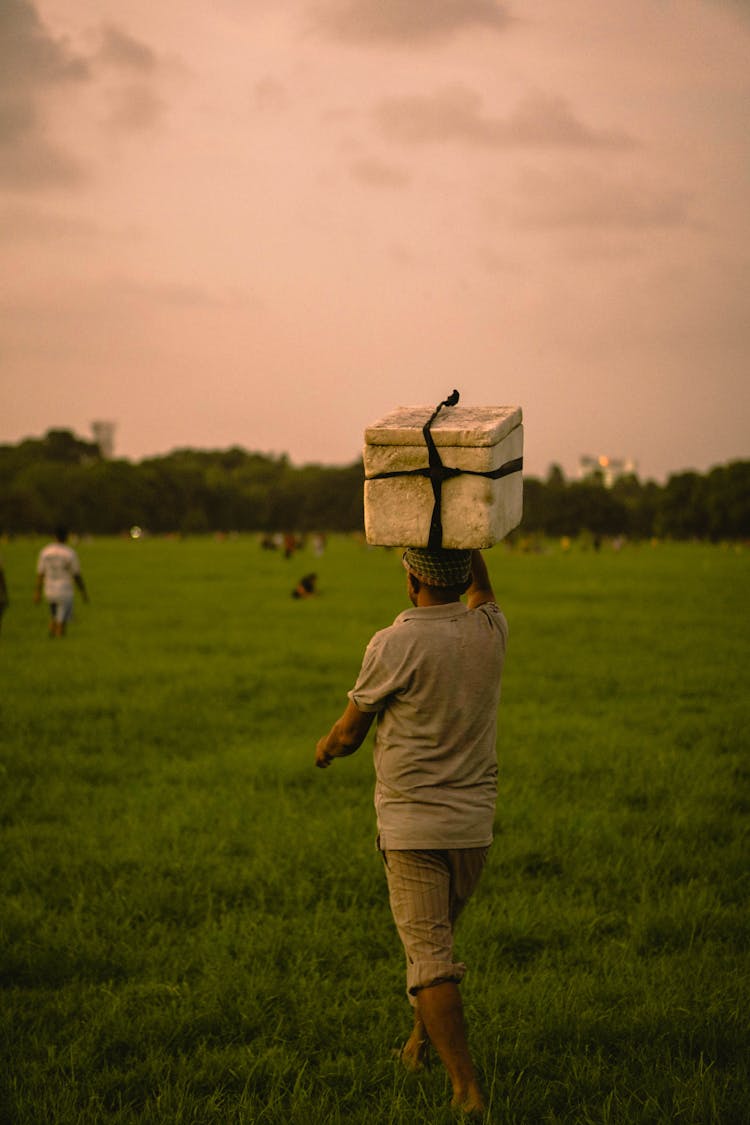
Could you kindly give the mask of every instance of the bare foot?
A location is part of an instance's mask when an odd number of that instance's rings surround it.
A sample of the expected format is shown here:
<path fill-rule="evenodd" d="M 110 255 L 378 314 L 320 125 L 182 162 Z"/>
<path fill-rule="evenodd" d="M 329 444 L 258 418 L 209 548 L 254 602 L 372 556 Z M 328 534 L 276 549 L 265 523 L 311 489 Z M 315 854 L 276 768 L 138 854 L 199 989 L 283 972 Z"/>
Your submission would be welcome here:
<path fill-rule="evenodd" d="M 485 1106 L 481 1093 L 477 1090 L 473 1090 L 462 1096 L 455 1094 L 450 1104 L 452 1108 L 458 1110 L 464 1115 L 477 1120 L 483 1118 L 485 1111 Z"/>
<path fill-rule="evenodd" d="M 412 1072 L 422 1071 L 429 1064 L 430 1039 L 421 1021 L 416 1021 L 410 1036 L 406 1043 L 399 1053 L 399 1058 L 406 1069 Z"/>

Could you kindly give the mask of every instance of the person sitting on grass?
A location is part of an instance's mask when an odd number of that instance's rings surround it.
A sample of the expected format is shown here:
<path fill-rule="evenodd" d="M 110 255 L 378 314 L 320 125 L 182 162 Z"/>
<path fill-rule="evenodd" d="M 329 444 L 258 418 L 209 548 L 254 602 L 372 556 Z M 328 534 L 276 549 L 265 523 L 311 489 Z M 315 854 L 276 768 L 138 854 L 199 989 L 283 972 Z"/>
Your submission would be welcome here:
<path fill-rule="evenodd" d="M 40 552 L 38 558 L 34 602 L 39 603 L 43 591 L 50 609 L 49 634 L 51 638 L 62 638 L 65 634 L 67 624 L 72 616 L 74 596 L 74 585 L 78 587 L 85 602 L 90 601 L 81 572 L 77 552 L 67 544 L 68 532 L 67 527 L 59 526 L 55 531 L 55 542 L 46 545 Z"/>
<path fill-rule="evenodd" d="M 293 599 L 304 599 L 312 597 L 317 593 L 316 587 L 317 579 L 317 574 L 311 573 L 303 576 L 298 582 L 291 595 Z"/>
<path fill-rule="evenodd" d="M 345 711 L 316 746 L 315 765 L 322 769 L 359 749 L 377 715 L 374 751 L 378 845 L 383 857 L 392 913 L 407 957 L 407 994 L 413 1009 L 413 1029 L 399 1056 L 409 1069 L 421 1069 L 432 1043 L 452 1082 L 452 1106 L 470 1115 L 482 1116 L 484 1101 L 469 1049 L 459 987 L 467 967 L 453 958 L 454 928 L 458 916 L 478 884 L 492 839 L 497 784 L 496 722 L 508 630 L 506 619 L 497 604 L 481 552 L 408 548 L 403 555 L 411 606 L 371 639 Z"/>

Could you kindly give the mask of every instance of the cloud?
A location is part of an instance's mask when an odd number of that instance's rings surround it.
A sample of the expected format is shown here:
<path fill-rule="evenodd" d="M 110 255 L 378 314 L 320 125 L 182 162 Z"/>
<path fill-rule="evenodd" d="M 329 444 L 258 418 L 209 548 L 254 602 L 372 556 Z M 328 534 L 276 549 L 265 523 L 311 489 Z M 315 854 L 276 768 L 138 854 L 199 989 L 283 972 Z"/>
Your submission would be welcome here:
<path fill-rule="evenodd" d="M 116 74 L 115 84 L 109 87 L 105 95 L 111 104 L 106 124 L 120 131 L 137 132 L 153 128 L 162 116 L 165 106 L 164 99 L 157 93 L 156 84 L 161 68 L 161 61 L 151 47 L 113 24 L 105 24 L 101 29 L 101 42 L 96 59 L 99 69 Z"/>
<path fill-rule="evenodd" d="M 488 0 L 328 0 L 311 8 L 312 22 L 326 34 L 341 41 L 359 44 L 402 44 L 410 46 L 446 38 L 469 27 L 480 27 L 494 31 L 504 31 L 513 21 L 504 4 Z"/>
<path fill-rule="evenodd" d="M 14 142 L 34 128 L 36 120 L 36 114 L 33 106 L 28 99 L 20 97 L 5 97 L 0 102 L 0 143 Z"/>
<path fill-rule="evenodd" d="M 91 76 L 87 60 L 75 54 L 62 39 L 54 38 L 40 20 L 34 7 L 26 0 L 2 0 L 0 7 L 0 185 L 13 190 L 44 187 L 54 184 L 68 185 L 82 179 L 82 169 L 74 158 L 54 145 L 48 138 L 40 108 L 40 96 L 67 84 L 84 82 Z"/>
<path fill-rule="evenodd" d="M 553 175 L 537 171 L 527 172 L 519 183 L 522 201 L 516 209 L 515 221 L 529 228 L 580 228 L 629 231 L 692 227 L 698 226 L 690 211 L 691 197 L 685 193 L 659 187 L 608 179 L 585 170 L 569 171 L 564 175 Z"/>
<path fill-rule="evenodd" d="M 0 211 L 0 241 L 7 243 L 32 242 L 41 241 L 47 243 L 70 239 L 89 239 L 95 237 L 100 233 L 97 225 L 89 220 L 20 206 L 13 206 Z"/>
<path fill-rule="evenodd" d="M 353 162 L 351 166 L 352 175 L 357 179 L 370 186 L 378 188 L 398 189 L 407 185 L 410 181 L 410 175 L 399 167 L 374 159 L 361 158 Z"/>
<path fill-rule="evenodd" d="M 141 130 L 152 127 L 161 114 L 164 104 L 152 86 L 159 63 L 152 49 L 112 24 L 102 27 L 99 50 L 88 58 L 75 50 L 66 39 L 54 35 L 40 17 L 31 0 L 0 0 L 0 187 L 13 192 L 75 186 L 86 178 L 86 169 L 74 154 L 56 143 L 49 133 L 47 108 L 53 99 L 58 105 L 66 90 L 95 85 L 103 71 L 114 72 L 113 84 L 101 94 L 111 102 L 111 109 L 107 124 L 121 130 Z M 122 76 L 132 79 L 123 85 Z"/>
<path fill-rule="evenodd" d="M 622 131 L 594 129 L 579 120 L 564 99 L 551 96 L 536 95 L 526 98 L 511 115 L 505 118 L 486 116 L 482 111 L 482 102 L 478 95 L 466 87 L 457 86 L 442 90 L 430 96 L 414 96 L 384 99 L 376 108 L 375 116 L 381 130 L 388 139 L 404 144 L 459 143 L 488 148 L 541 147 L 620 149 L 634 147 L 635 140 Z"/>
<path fill-rule="evenodd" d="M 138 83 L 117 89 L 112 96 L 112 107 L 108 118 L 109 124 L 118 129 L 130 131 L 138 131 L 152 128 L 161 117 L 164 107 L 163 99 L 146 83 Z"/>
<path fill-rule="evenodd" d="M 47 141 L 39 127 L 10 142 L 0 137 L 0 187 L 12 191 L 34 190 L 54 186 L 74 186 L 85 179 L 84 169 L 76 159 Z"/>
<path fill-rule="evenodd" d="M 157 68 L 157 59 L 155 53 L 150 47 L 131 36 L 114 25 L 105 25 L 102 29 L 102 40 L 99 57 L 102 61 L 115 67 L 144 74 L 152 74 Z"/>
<path fill-rule="evenodd" d="M 73 53 L 64 40 L 54 38 L 42 23 L 33 5 L 27 0 L 4 0 L 0 7 L 0 92 L 35 89 L 39 83 L 53 84 L 84 79 L 89 76 L 89 66 L 85 59 Z"/>

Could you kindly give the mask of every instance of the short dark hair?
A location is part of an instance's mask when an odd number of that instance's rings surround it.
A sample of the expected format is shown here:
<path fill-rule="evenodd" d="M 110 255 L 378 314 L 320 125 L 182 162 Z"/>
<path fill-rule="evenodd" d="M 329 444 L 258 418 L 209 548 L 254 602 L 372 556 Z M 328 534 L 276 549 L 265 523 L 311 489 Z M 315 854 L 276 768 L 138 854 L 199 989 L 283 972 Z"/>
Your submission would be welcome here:
<path fill-rule="evenodd" d="M 60 524 L 55 527 L 54 532 L 55 538 L 60 542 L 65 542 L 67 539 L 69 534 L 69 530 L 67 526 L 63 524 Z"/>
<path fill-rule="evenodd" d="M 465 594 L 471 585 L 471 578 L 460 584 L 455 584 L 448 586 L 437 586 L 428 584 L 418 575 L 411 571 L 409 571 L 410 576 L 414 579 L 422 586 L 426 587 L 434 599 L 447 603 L 458 600 L 464 594 Z"/>

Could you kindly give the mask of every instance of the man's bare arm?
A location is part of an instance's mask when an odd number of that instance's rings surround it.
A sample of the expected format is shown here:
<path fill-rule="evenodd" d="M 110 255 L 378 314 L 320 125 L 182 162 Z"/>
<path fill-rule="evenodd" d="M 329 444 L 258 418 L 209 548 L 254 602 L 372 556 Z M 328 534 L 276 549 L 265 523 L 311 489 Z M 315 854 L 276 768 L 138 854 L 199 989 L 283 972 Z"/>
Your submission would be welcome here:
<path fill-rule="evenodd" d="M 472 555 L 472 582 L 467 592 L 467 602 L 468 608 L 473 609 L 487 602 L 495 602 L 496 598 L 491 583 L 484 558 L 479 550 L 473 550 Z"/>
<path fill-rule="evenodd" d="M 361 712 L 351 700 L 347 707 L 326 736 L 320 739 L 316 746 L 315 765 L 319 768 L 327 768 L 334 758 L 348 756 L 354 753 L 362 744 L 375 717 L 375 712 Z"/>

